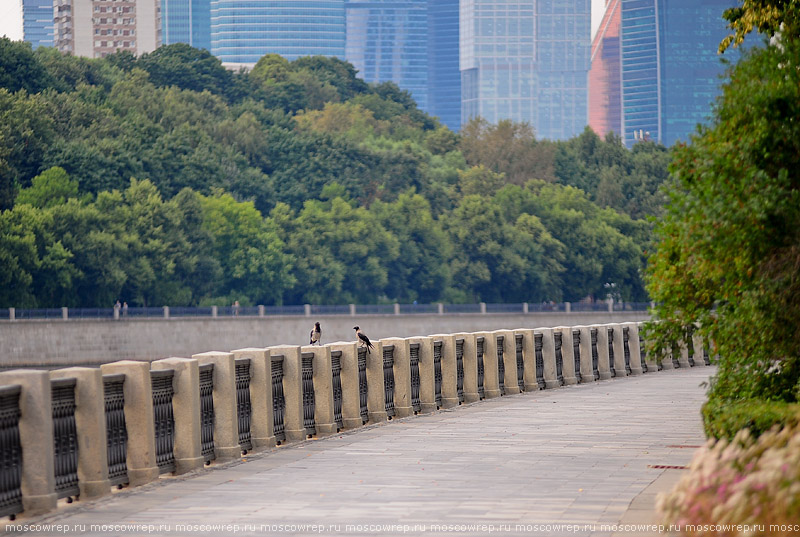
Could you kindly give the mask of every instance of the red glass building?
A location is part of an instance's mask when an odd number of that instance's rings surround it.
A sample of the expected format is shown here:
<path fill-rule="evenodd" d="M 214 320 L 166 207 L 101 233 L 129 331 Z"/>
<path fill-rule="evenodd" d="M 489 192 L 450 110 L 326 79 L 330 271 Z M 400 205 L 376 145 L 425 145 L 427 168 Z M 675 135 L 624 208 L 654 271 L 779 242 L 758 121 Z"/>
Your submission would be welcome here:
<path fill-rule="evenodd" d="M 604 16 L 591 45 L 589 78 L 588 117 L 588 124 L 601 137 L 612 131 L 620 135 L 622 134 L 620 30 L 621 30 L 621 0 L 606 0 Z"/>

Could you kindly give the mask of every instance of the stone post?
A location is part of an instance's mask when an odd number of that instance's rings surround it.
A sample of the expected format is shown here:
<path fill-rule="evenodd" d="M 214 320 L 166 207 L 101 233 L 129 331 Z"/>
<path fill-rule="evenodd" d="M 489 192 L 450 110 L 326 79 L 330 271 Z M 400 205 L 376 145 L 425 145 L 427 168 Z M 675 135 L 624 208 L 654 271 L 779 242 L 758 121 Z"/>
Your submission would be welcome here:
<path fill-rule="evenodd" d="M 78 477 L 81 498 L 91 500 L 111 493 L 108 472 L 104 388 L 101 370 L 97 368 L 74 367 L 50 371 L 50 378 L 76 378 L 75 395 L 75 414 L 78 450 Z"/>
<path fill-rule="evenodd" d="M 600 377 L 599 380 L 606 380 L 612 378 L 610 368 L 607 325 L 601 324 L 603 325 L 593 325 L 590 327 L 597 330 L 597 339 L 598 369 Z"/>
<path fill-rule="evenodd" d="M 554 346 L 556 333 L 561 335 L 561 344 L 560 351 L 562 359 L 562 374 L 564 385 L 572 385 L 577 384 L 577 378 L 575 372 L 575 367 L 573 351 L 573 342 L 572 327 L 564 326 L 553 328 L 554 340 Z"/>
<path fill-rule="evenodd" d="M 462 356 L 464 374 L 463 385 L 464 401 L 468 403 L 479 401 L 477 363 L 476 337 L 474 333 L 454 333 L 456 341 L 463 340 L 463 358 Z"/>
<path fill-rule="evenodd" d="M 356 305 L 354 304 L 349 304 L 350 316 L 355 316 L 356 314 Z"/>
<path fill-rule="evenodd" d="M 623 325 L 619 323 L 608 324 L 606 328 L 613 329 L 613 339 L 609 342 L 614 351 L 614 369 L 617 377 L 624 377 L 628 375 L 625 363 Z"/>
<path fill-rule="evenodd" d="M 480 338 L 483 338 L 483 389 L 485 398 L 495 398 L 501 395 L 499 387 L 497 356 L 497 339 L 493 332 L 478 332 L 474 334 L 476 339 L 476 350 L 480 344 Z"/>
<path fill-rule="evenodd" d="M 437 334 L 430 336 L 436 341 L 442 341 L 441 355 L 442 386 L 441 386 L 442 408 L 451 408 L 460 405 L 458 396 L 457 385 L 456 344 L 454 335 L 450 334 Z"/>
<path fill-rule="evenodd" d="M 217 318 L 218 316 L 218 306 L 214 305 L 215 306 L 211 306 L 211 312 L 212 318 Z"/>
<path fill-rule="evenodd" d="M 515 338 L 518 334 L 523 336 L 523 362 L 524 366 L 523 381 L 523 387 L 524 391 L 534 391 L 539 389 L 536 373 L 534 329 L 514 329 Z"/>
<path fill-rule="evenodd" d="M 678 348 L 680 353 L 678 359 L 681 368 L 689 368 L 693 366 L 689 361 L 689 352 L 688 347 L 685 341 L 679 341 Z"/>
<path fill-rule="evenodd" d="M 331 348 L 328 346 L 308 345 L 301 348 L 301 354 L 310 353 L 314 355 L 313 362 L 313 378 L 315 407 L 314 416 L 318 435 L 326 435 L 333 434 L 339 431 L 339 427 L 334 418 L 334 407 L 332 377 Z"/>
<path fill-rule="evenodd" d="M 434 412 L 437 408 L 435 397 L 435 377 L 433 347 L 433 338 L 429 337 L 417 337 L 408 338 L 409 346 L 419 344 L 420 403 L 420 412 L 425 413 Z"/>
<path fill-rule="evenodd" d="M 150 372 L 150 364 L 146 362 L 124 360 L 101 365 L 102 375 L 125 374 L 123 391 L 124 399 L 124 413 L 128 437 L 127 444 L 127 456 L 126 460 L 129 483 L 131 487 L 142 485 L 158 479 L 159 469 L 156 463 L 156 455 L 153 402 L 152 397 L 152 382 Z"/>
<path fill-rule="evenodd" d="M 659 364 L 656 358 L 652 353 L 646 352 L 646 337 L 640 344 L 645 343 L 645 362 L 647 366 L 649 372 L 656 372 L 660 370 Z M 642 331 L 644 323 L 638 321 L 637 326 L 637 333 Z M 670 358 L 669 363 L 671 369 L 672 362 Z"/>
<path fill-rule="evenodd" d="M 343 424 L 345 429 L 351 429 L 359 427 L 365 424 L 360 413 L 360 392 L 357 348 L 355 342 L 337 342 L 327 345 L 332 352 L 341 352 L 340 362 L 341 366 L 341 371 L 340 375 L 342 388 L 342 414 Z"/>
<path fill-rule="evenodd" d="M 251 403 L 251 441 L 254 448 L 267 448 L 276 446 L 273 423 L 273 407 L 271 365 L 270 352 L 264 348 L 245 348 L 231 351 L 234 356 L 234 360 L 241 358 L 249 358 L 251 365 L 250 395 Z"/>
<path fill-rule="evenodd" d="M 482 314 L 486 314 L 487 310 L 486 305 L 486 303 L 482 302 L 479 304 L 480 308 L 480 313 Z"/>
<path fill-rule="evenodd" d="M 580 331 L 580 341 L 579 345 L 581 356 L 580 372 L 581 374 L 581 383 L 587 383 L 594 382 L 594 370 L 592 361 L 591 328 L 590 326 L 576 326 L 572 328 Z"/>
<path fill-rule="evenodd" d="M 302 371 L 301 352 L 300 346 L 284 345 L 268 347 L 270 355 L 283 355 L 283 383 L 285 404 L 284 421 L 285 433 L 287 442 L 306 440 L 303 412 Z"/>
<path fill-rule="evenodd" d="M 16 317 L 15 314 L 16 308 L 12 307 L 10 307 L 9 309 L 8 307 L 9 313 L 9 320 L 11 321 L 15 321 Z"/>
<path fill-rule="evenodd" d="M 414 414 L 411 398 L 410 344 L 408 339 L 400 338 L 386 338 L 379 340 L 383 348 L 390 345 L 393 346 L 393 365 L 394 387 L 394 404 L 395 412 L 397 417 L 406 417 Z"/>
<path fill-rule="evenodd" d="M 571 313 L 571 302 L 565 302 L 565 312 L 567 313 Z"/>
<path fill-rule="evenodd" d="M 369 421 L 374 422 L 386 421 L 390 418 L 386 412 L 385 389 L 385 383 L 383 367 L 383 349 L 380 341 L 373 342 L 374 348 L 369 351 L 367 355 L 368 408 Z"/>
<path fill-rule="evenodd" d="M 638 323 L 632 322 L 627 322 L 620 325 L 624 335 L 624 330 L 628 329 L 628 347 L 630 355 L 630 359 L 631 375 L 640 375 L 644 373 L 642 365 L 638 335 Z"/>
<path fill-rule="evenodd" d="M 311 305 L 309 304 L 304 304 L 304 316 L 306 317 L 310 317 L 311 315 Z"/>
<path fill-rule="evenodd" d="M 555 351 L 554 330 L 551 328 L 539 328 L 535 330 L 535 334 L 542 334 L 543 377 L 545 384 L 545 388 L 549 389 L 562 386 L 558 379 L 557 368 L 555 357 Z"/>
<path fill-rule="evenodd" d="M 69 316 L 67 307 L 63 307 L 61 308 L 62 312 L 62 319 L 64 320 L 68 320 Z"/>
<path fill-rule="evenodd" d="M 437 306 L 437 311 L 438 315 L 443 315 L 444 313 L 444 304 L 442 303 L 438 303 Z"/>
<path fill-rule="evenodd" d="M 169 306 L 163 306 L 163 316 L 165 319 L 169 319 L 170 317 L 170 310 Z"/>
<path fill-rule="evenodd" d="M 0 385 L 8 386 L 17 385 L 21 387 L 19 399 L 20 416 L 19 423 L 19 438 L 22 449 L 22 463 L 21 480 L 22 502 L 25 515 L 36 516 L 55 509 L 57 505 L 57 496 L 55 492 L 54 447 L 50 377 L 48 371 L 29 370 L 13 370 L 0 373 Z"/>
<path fill-rule="evenodd" d="M 200 365 L 213 364 L 213 387 L 212 396 L 214 408 L 214 442 L 216 461 L 241 457 L 242 450 L 239 441 L 237 399 L 235 372 L 235 361 L 233 353 L 211 351 L 191 356 L 198 361 Z"/>
<path fill-rule="evenodd" d="M 183 474 L 202 467 L 204 463 L 202 454 L 201 431 L 199 372 L 198 360 L 173 357 L 152 362 L 151 369 L 156 370 L 170 369 L 174 371 L 173 384 L 174 388 L 173 405 L 175 432 L 173 451 L 176 465 L 175 470 L 176 475 Z"/>
<path fill-rule="evenodd" d="M 705 342 L 702 336 L 698 333 L 698 329 L 696 327 L 692 335 L 692 339 L 694 351 L 694 362 L 696 366 L 705 366 L 704 349 Z"/>
<path fill-rule="evenodd" d="M 503 381 L 504 387 L 504 391 L 501 395 L 517 394 L 521 392 L 518 382 L 516 359 L 516 345 L 515 334 L 513 330 L 499 330 L 494 332 L 496 338 L 503 337 L 502 347 L 503 345 L 504 378 Z"/>

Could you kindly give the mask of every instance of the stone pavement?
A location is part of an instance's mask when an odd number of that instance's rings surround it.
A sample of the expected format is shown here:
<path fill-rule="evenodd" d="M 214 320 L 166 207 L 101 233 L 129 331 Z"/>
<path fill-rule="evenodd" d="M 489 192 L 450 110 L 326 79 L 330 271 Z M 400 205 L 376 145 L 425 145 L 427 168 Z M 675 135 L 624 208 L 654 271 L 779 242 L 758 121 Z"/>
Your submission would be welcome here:
<path fill-rule="evenodd" d="M 169 477 L 139 488 L 119 491 L 109 498 L 59 507 L 58 512 L 34 519 L 21 518 L 10 525 L 30 524 L 27 532 L 7 525 L 10 534 L 47 535 L 153 535 L 175 537 L 183 535 L 375 536 L 561 536 L 659 535 L 655 528 L 636 528 L 640 524 L 653 524 L 652 501 L 654 491 L 664 489 L 686 470 L 667 471 L 652 466 L 685 466 L 704 438 L 699 410 L 705 398 L 705 382 L 715 369 L 697 367 L 503 397 L 426 415 L 397 420 L 249 455 L 245 461 L 219 465 L 181 477 Z"/>

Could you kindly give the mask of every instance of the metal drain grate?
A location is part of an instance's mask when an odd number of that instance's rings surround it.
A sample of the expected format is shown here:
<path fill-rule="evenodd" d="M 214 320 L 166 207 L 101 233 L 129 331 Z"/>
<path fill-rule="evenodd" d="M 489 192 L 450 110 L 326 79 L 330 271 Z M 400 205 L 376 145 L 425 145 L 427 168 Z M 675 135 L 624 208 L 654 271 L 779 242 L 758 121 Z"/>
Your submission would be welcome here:
<path fill-rule="evenodd" d="M 648 465 L 647 468 L 656 469 L 679 469 L 683 470 L 690 469 L 686 466 L 674 465 Z"/>
<path fill-rule="evenodd" d="M 671 448 L 682 448 L 695 449 L 703 447 L 704 446 L 696 445 L 667 445 L 664 447 Z"/>

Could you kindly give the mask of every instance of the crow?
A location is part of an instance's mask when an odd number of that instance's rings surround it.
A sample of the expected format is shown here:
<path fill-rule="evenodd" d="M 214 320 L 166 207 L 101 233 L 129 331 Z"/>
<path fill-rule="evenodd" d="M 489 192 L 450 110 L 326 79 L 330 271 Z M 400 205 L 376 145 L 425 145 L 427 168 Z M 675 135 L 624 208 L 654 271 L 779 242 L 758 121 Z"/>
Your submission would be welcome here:
<path fill-rule="evenodd" d="M 321 346 L 321 336 L 322 332 L 321 327 L 319 322 L 315 322 L 314 328 L 310 331 L 310 345 L 314 345 L 312 344 L 316 343 Z"/>
<path fill-rule="evenodd" d="M 356 333 L 358 340 L 359 345 L 367 347 L 367 353 L 370 353 L 370 349 L 373 349 L 374 347 L 367 336 L 361 332 L 359 326 L 355 326 L 354 329 Z"/>

